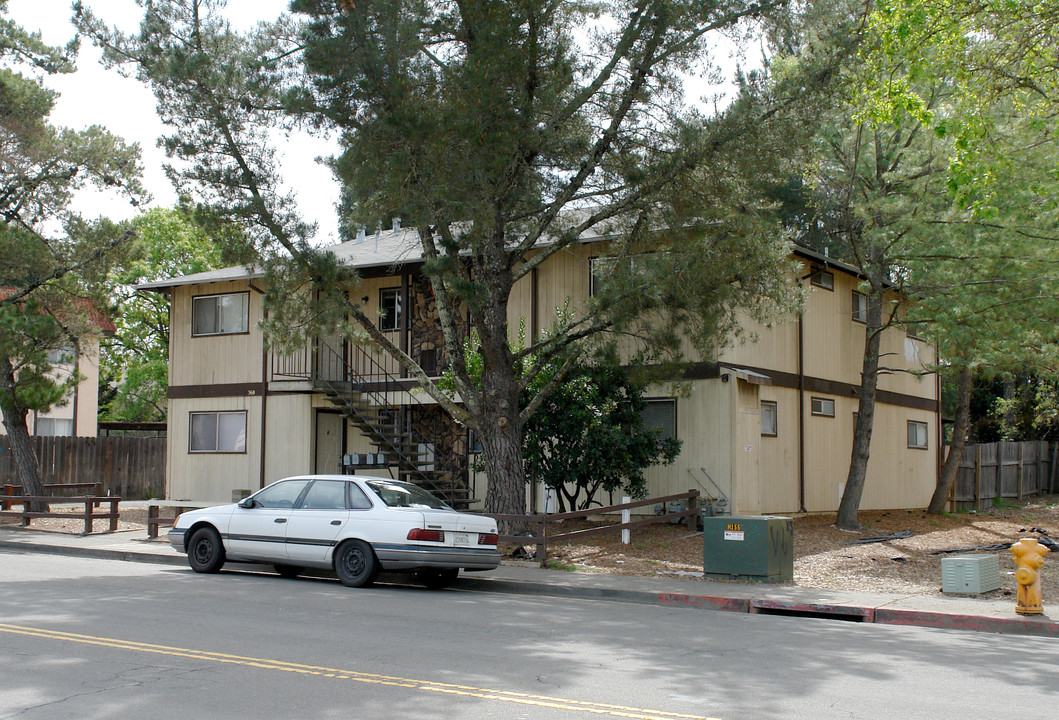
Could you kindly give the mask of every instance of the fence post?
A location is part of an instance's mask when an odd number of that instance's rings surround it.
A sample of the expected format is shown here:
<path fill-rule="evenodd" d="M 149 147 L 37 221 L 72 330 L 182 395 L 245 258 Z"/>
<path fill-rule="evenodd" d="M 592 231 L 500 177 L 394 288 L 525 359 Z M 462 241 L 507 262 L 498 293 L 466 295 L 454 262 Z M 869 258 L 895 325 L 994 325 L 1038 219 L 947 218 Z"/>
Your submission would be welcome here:
<path fill-rule="evenodd" d="M 981 445 L 976 444 L 974 448 L 974 507 L 976 510 L 981 509 L 980 502 L 981 465 Z"/>
<path fill-rule="evenodd" d="M 542 568 L 546 564 L 547 527 L 547 521 L 543 517 L 539 522 L 538 542 L 536 552 L 536 559 Z"/>
<path fill-rule="evenodd" d="M 699 505 L 699 492 L 695 489 L 690 489 L 688 506 L 690 514 L 687 519 L 689 531 L 694 531 L 698 529 L 700 516 Z"/>
<path fill-rule="evenodd" d="M 625 545 L 630 545 L 631 535 L 629 528 L 622 528 L 621 533 L 621 543 Z M 627 508 L 623 508 L 621 512 L 621 521 L 623 525 L 628 524 L 631 520 L 631 511 Z M 631 502 L 631 497 L 623 496 L 622 499 L 622 505 L 627 504 Z"/>
<path fill-rule="evenodd" d="M 91 496 L 90 497 L 85 498 L 85 506 L 84 517 L 85 527 L 84 534 L 86 535 L 91 534 L 93 523 L 93 512 L 92 514 L 93 505 Z"/>

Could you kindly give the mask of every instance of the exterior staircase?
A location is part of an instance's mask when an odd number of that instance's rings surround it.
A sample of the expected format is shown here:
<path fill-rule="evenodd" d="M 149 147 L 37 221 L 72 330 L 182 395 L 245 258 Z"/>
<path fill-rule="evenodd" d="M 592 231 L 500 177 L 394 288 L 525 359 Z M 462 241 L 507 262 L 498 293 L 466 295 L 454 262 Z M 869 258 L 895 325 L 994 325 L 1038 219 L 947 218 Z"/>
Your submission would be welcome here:
<path fill-rule="evenodd" d="M 383 458 L 379 466 L 396 469 L 398 478 L 425 488 L 456 509 L 466 509 L 471 499 L 470 490 L 463 478 L 451 468 L 440 469 L 435 449 L 441 447 L 444 428 L 441 423 L 432 423 L 424 427 L 414 428 L 412 418 L 418 409 L 431 411 L 435 407 L 422 402 L 410 392 L 407 381 L 402 383 L 385 370 L 373 357 L 354 345 L 350 349 L 358 355 L 353 363 L 338 350 L 320 340 L 317 345 L 310 378 L 315 388 L 358 429 Z"/>

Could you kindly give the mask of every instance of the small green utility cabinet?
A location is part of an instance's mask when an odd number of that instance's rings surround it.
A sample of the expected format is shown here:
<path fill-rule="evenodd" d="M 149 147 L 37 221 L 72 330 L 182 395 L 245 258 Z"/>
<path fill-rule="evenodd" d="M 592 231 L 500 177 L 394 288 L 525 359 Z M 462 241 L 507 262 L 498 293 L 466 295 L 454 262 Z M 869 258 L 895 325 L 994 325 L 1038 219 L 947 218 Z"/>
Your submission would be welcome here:
<path fill-rule="evenodd" d="M 779 516 L 729 516 L 725 517 L 703 517 L 704 557 L 704 574 L 707 579 L 716 578 L 776 583 L 793 581 L 793 524 L 791 518 Z"/>

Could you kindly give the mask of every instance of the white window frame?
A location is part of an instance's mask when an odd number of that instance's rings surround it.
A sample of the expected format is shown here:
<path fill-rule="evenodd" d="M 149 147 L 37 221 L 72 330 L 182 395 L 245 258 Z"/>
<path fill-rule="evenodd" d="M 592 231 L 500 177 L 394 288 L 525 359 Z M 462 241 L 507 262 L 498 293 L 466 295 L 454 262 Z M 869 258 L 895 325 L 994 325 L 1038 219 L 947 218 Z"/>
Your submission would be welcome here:
<path fill-rule="evenodd" d="M 246 454 L 247 450 L 247 411 L 242 410 L 238 411 L 189 411 L 188 440 L 188 452 L 192 454 Z M 241 447 L 238 441 L 232 449 L 219 449 L 221 434 L 221 417 L 238 416 L 242 418 Z M 194 446 L 195 436 L 193 429 L 196 416 L 214 416 L 215 420 L 213 446 L 209 447 L 201 447 L 197 448 Z"/>
<path fill-rule="evenodd" d="M 70 418 L 44 417 L 37 417 L 34 426 L 34 435 L 40 437 L 72 437 L 74 434 L 74 420 Z"/>
<path fill-rule="evenodd" d="M 852 311 L 851 316 L 853 321 L 859 323 L 866 324 L 868 316 L 868 306 L 867 295 L 855 290 L 852 293 Z"/>
<path fill-rule="evenodd" d="M 929 450 L 929 424 L 924 421 L 907 420 L 907 432 L 908 448 L 912 449 Z M 913 437 L 913 430 L 915 430 L 915 437 Z M 920 443 L 920 436 L 923 438 Z"/>
<path fill-rule="evenodd" d="M 403 306 L 403 299 L 400 287 L 380 288 L 379 301 L 379 329 L 384 332 L 395 332 L 401 329 Z M 394 298 L 394 312 L 390 313 L 386 313 L 386 305 L 385 298 L 392 293 Z"/>
<path fill-rule="evenodd" d="M 813 396 L 811 398 L 811 415 L 819 417 L 835 417 L 835 399 Z"/>
<path fill-rule="evenodd" d="M 765 437 L 778 437 L 778 405 L 776 401 L 769 401 L 765 400 L 760 402 L 761 414 L 761 435 Z M 771 420 L 766 427 L 766 419 Z"/>
<path fill-rule="evenodd" d="M 249 334 L 249 291 L 193 296 L 191 300 L 192 304 L 191 313 L 191 337 L 212 337 L 224 335 Z M 223 298 L 231 298 L 241 296 L 242 310 L 239 326 L 234 329 L 222 329 L 211 332 L 196 332 L 196 307 L 202 307 L 203 301 L 213 300 L 218 302 L 214 304 L 214 313 L 217 313 L 217 305 Z"/>

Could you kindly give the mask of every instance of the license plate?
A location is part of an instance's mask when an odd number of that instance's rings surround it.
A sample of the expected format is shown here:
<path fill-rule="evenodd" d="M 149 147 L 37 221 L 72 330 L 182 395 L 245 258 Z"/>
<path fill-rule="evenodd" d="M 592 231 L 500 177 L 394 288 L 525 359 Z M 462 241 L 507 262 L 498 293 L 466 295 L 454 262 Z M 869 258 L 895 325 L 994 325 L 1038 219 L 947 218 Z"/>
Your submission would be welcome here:
<path fill-rule="evenodd" d="M 457 546 L 466 546 L 470 545 L 470 537 L 468 533 L 462 532 L 453 532 L 453 544 Z"/>

